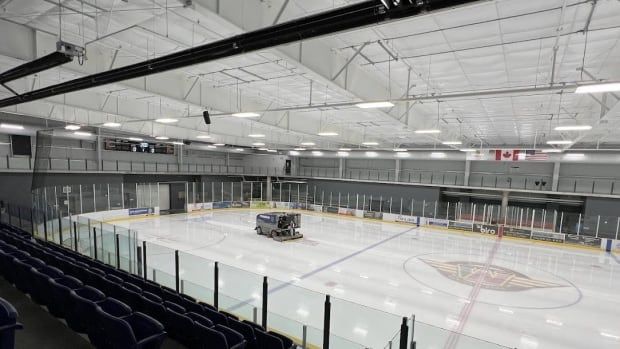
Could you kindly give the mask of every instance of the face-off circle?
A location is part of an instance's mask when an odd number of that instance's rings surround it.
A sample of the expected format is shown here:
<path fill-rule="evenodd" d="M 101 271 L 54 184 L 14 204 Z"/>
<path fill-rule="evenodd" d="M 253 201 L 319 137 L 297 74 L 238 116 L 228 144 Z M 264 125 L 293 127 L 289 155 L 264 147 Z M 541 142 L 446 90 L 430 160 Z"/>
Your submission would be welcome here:
<path fill-rule="evenodd" d="M 479 303 L 516 308 L 537 309 L 550 309 L 567 307 L 578 303 L 582 296 L 581 291 L 567 279 L 532 265 L 519 263 L 517 259 L 511 260 L 502 258 L 498 256 L 488 263 L 486 255 L 475 255 L 459 253 L 429 253 L 410 257 L 403 264 L 403 269 L 409 276 L 422 285 L 433 290 L 459 298 L 467 299 L 472 288 L 479 284 L 480 290 Z"/>

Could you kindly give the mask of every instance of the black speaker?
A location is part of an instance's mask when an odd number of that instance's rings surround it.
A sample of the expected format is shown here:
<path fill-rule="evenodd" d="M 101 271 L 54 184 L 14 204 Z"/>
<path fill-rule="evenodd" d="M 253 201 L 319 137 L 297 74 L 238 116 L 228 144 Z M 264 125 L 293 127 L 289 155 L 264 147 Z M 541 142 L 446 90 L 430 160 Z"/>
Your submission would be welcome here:
<path fill-rule="evenodd" d="M 285 174 L 290 175 L 291 173 L 291 160 L 289 160 L 287 159 L 285 163 Z"/>
<path fill-rule="evenodd" d="M 192 143 L 192 142 L 188 140 L 184 140 L 183 143 L 185 145 L 191 145 Z"/>
<path fill-rule="evenodd" d="M 211 120 L 209 114 L 209 112 L 208 111 L 204 111 L 203 114 L 203 118 L 206 125 L 210 125 L 211 124 Z"/>

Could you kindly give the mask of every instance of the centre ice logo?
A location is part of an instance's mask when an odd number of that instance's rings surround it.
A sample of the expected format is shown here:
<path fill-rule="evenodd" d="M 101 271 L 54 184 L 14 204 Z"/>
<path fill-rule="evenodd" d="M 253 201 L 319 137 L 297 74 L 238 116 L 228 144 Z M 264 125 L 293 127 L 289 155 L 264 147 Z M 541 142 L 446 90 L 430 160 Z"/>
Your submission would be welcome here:
<path fill-rule="evenodd" d="M 473 286 L 479 283 L 481 288 L 500 291 L 521 291 L 539 288 L 566 287 L 558 284 L 531 278 L 524 274 L 503 267 L 492 265 L 487 266 L 482 263 L 462 261 L 447 261 L 449 262 L 422 259 L 423 262 L 434 268 L 444 276 L 460 283 Z"/>

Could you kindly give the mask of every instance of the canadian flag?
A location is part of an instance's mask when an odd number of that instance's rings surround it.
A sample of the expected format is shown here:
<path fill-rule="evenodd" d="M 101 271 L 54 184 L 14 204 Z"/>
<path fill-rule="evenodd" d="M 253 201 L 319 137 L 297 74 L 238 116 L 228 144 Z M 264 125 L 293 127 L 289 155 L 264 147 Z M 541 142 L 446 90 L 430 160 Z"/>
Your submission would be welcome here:
<path fill-rule="evenodd" d="M 507 149 L 497 149 L 499 150 L 495 150 L 495 160 L 500 161 L 518 161 L 519 159 L 519 150 Z"/>

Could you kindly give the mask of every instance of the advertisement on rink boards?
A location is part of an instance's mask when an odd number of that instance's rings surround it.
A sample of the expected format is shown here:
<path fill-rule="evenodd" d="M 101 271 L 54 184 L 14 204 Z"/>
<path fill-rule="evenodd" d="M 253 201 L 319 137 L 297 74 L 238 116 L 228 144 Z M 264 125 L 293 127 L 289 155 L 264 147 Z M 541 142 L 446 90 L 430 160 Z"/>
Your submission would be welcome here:
<path fill-rule="evenodd" d="M 557 242 L 564 242 L 565 240 L 565 234 L 561 233 L 548 232 L 542 231 L 532 231 L 531 234 L 531 239 L 536 240 L 546 241 Z"/>
<path fill-rule="evenodd" d="M 448 229 L 456 229 L 461 230 L 472 231 L 472 223 L 470 222 L 450 221 L 448 221 Z"/>
<path fill-rule="evenodd" d="M 529 239 L 531 234 L 531 230 L 527 229 L 512 227 L 505 227 L 504 230 L 503 235 L 506 236 L 521 238 Z"/>
<path fill-rule="evenodd" d="M 427 224 L 430 225 L 440 226 L 447 227 L 449 221 L 444 219 L 427 218 Z"/>
<path fill-rule="evenodd" d="M 600 246 L 601 248 L 602 249 L 607 252 L 611 252 L 620 253 L 620 240 L 610 239 L 606 238 L 602 238 Z"/>
<path fill-rule="evenodd" d="M 323 208 L 323 212 L 329 213 L 338 214 L 338 207 L 324 206 Z"/>
<path fill-rule="evenodd" d="M 338 214 L 340 215 L 355 216 L 355 209 L 343 208 L 339 208 L 338 210 Z"/>
<path fill-rule="evenodd" d="M 476 232 L 483 234 L 498 235 L 499 231 L 499 226 L 495 225 L 480 224 L 476 223 L 473 227 L 473 231 Z"/>
<path fill-rule="evenodd" d="M 567 234 L 565 238 L 566 243 L 582 245 L 587 246 L 593 246 L 597 247 L 601 245 L 601 239 L 592 236 L 588 236 L 572 234 Z"/>
<path fill-rule="evenodd" d="M 226 201 L 224 202 L 214 202 L 213 204 L 213 208 L 216 209 L 220 209 L 231 208 L 231 202 Z"/>
<path fill-rule="evenodd" d="M 269 208 L 271 207 L 270 202 L 266 201 L 254 201 L 250 202 L 250 208 L 263 209 Z"/>
<path fill-rule="evenodd" d="M 142 215 L 147 215 L 154 214 L 154 208 L 150 207 L 146 208 L 132 208 L 128 209 L 128 214 L 129 216 Z"/>
<path fill-rule="evenodd" d="M 420 217 L 414 216 L 396 214 L 384 213 L 382 218 L 384 221 L 397 222 L 411 224 L 419 226 L 421 224 L 421 220 Z"/>
<path fill-rule="evenodd" d="M 364 211 L 363 217 L 365 218 L 382 220 L 383 216 L 383 213 L 381 212 L 368 211 Z"/>
<path fill-rule="evenodd" d="M 318 212 L 322 212 L 323 210 L 323 206 L 321 205 L 310 204 L 309 206 L 308 204 L 307 210 Z"/>

